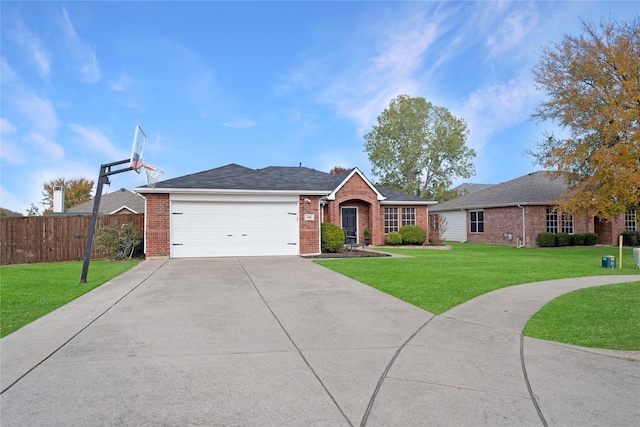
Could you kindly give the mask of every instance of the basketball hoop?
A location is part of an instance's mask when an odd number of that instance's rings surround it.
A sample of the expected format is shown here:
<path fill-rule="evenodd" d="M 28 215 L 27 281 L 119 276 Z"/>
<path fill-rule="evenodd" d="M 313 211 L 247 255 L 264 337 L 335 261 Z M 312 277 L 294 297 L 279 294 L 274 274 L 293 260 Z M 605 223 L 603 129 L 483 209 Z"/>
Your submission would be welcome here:
<path fill-rule="evenodd" d="M 147 183 L 151 188 L 155 188 L 156 184 L 160 181 L 164 173 L 164 171 L 158 168 L 146 164 L 142 164 L 142 169 L 144 167 L 147 178 Z"/>

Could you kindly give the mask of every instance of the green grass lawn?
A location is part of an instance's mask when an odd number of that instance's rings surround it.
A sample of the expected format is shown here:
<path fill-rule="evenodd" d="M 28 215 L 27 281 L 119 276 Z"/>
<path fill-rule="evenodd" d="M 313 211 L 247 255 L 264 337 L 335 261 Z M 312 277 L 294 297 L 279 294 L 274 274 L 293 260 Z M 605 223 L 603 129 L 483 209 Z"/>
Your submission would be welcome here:
<path fill-rule="evenodd" d="M 618 249 L 609 247 L 524 248 L 520 249 L 504 246 L 461 243 L 451 243 L 452 251 L 421 249 L 390 249 L 385 251 L 409 255 L 414 258 L 357 258 L 314 261 L 317 263 L 433 313 L 438 314 L 478 296 L 496 289 L 519 284 L 555 279 L 601 275 L 640 274 L 634 266 L 631 249 L 623 249 L 623 269 L 602 269 L 602 255 L 613 255 L 618 257 Z M 638 311 L 638 305 L 627 299 L 602 300 L 596 298 L 584 303 L 599 306 L 598 310 L 605 310 L 614 305 L 626 305 L 619 310 Z M 561 322 L 552 311 L 546 324 Z M 615 340 L 629 342 L 622 334 L 614 333 Z M 597 317 L 592 323 L 584 324 L 587 336 L 593 322 L 598 323 Z M 630 327 L 630 323 L 619 323 L 617 327 L 623 330 Z M 636 292 L 637 288 L 632 287 L 630 292 Z M 637 323 L 631 326 L 638 330 Z M 603 318 L 602 323 L 610 321 Z"/>
<path fill-rule="evenodd" d="M 622 350 L 640 350 L 640 281 L 630 283 L 618 284 L 580 289 L 563 295 L 550 302 L 531 318 L 524 330 L 524 334 L 531 337 L 563 342 L 588 347 Z"/>
<path fill-rule="evenodd" d="M 79 284 L 82 270 L 82 262 L 67 262 L 12 265 L 0 267 L 0 337 L 5 336 L 27 324 L 65 304 L 128 270 L 141 261 L 135 260 L 121 262 L 97 261 L 91 262 L 86 284 Z"/>

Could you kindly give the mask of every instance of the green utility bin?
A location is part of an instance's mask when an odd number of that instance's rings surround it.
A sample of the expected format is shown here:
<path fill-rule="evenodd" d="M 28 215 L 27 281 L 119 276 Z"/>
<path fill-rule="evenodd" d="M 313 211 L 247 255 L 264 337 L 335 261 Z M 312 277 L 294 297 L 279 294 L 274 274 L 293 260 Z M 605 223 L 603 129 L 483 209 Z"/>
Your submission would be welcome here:
<path fill-rule="evenodd" d="M 602 259 L 602 267 L 605 268 L 616 268 L 616 260 L 615 256 L 603 256 Z"/>

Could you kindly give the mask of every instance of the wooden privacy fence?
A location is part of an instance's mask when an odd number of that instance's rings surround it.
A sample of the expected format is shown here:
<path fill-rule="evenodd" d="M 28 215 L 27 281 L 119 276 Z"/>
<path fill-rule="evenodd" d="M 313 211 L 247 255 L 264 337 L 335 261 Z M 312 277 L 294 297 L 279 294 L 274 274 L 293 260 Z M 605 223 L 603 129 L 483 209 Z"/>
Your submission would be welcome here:
<path fill-rule="evenodd" d="M 8 217 L 0 218 L 0 265 L 28 263 L 70 261 L 84 259 L 87 237 L 92 215 L 51 215 L 32 217 Z M 117 215 L 99 215 L 97 229 L 110 225 L 134 224 L 144 231 L 144 214 L 121 214 Z M 95 244 L 92 251 L 92 258 L 104 258 L 96 248 Z"/>

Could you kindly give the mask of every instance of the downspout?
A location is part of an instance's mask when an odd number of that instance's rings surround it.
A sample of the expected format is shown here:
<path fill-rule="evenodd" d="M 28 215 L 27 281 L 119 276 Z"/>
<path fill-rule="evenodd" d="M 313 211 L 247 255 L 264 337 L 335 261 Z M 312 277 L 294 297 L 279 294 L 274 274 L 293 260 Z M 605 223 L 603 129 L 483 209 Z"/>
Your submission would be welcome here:
<path fill-rule="evenodd" d="M 147 210 L 147 197 L 141 194 L 138 194 L 143 197 L 144 201 L 144 223 L 143 248 L 143 252 L 146 257 L 147 249 L 147 235 L 146 237 L 148 227 L 147 226 L 147 217 L 148 219 Z"/>
<path fill-rule="evenodd" d="M 522 248 L 526 246 L 526 237 L 525 230 L 526 232 L 525 225 L 525 208 L 519 204 L 517 206 L 522 209 L 522 241 L 517 243 L 517 248 Z"/>
<path fill-rule="evenodd" d="M 317 253 L 318 255 L 322 253 L 321 231 L 321 227 L 324 222 L 324 207 L 327 203 L 326 199 L 324 198 L 319 198 L 318 205 L 319 216 L 318 227 L 318 251 Z"/>

